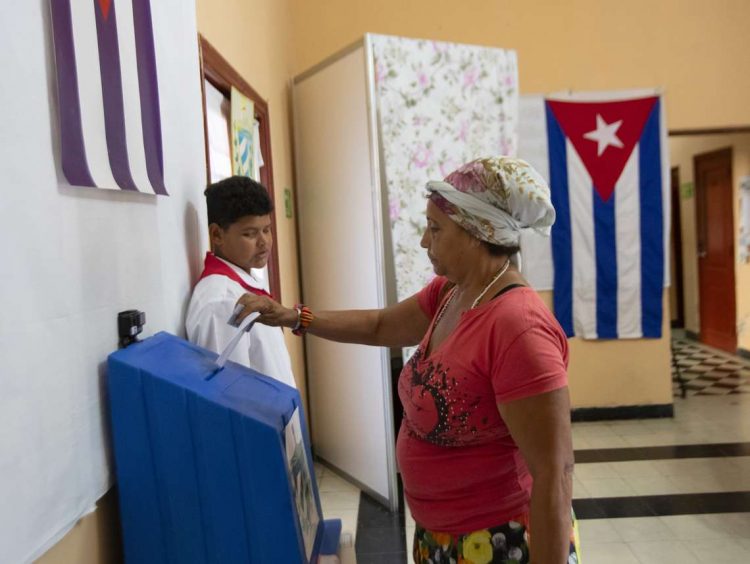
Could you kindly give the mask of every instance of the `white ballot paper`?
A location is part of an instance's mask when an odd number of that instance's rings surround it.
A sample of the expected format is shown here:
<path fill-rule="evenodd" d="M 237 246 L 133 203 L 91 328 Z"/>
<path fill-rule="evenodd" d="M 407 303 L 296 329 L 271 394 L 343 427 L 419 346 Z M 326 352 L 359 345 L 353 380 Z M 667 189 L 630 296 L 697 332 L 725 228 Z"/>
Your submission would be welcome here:
<path fill-rule="evenodd" d="M 216 364 L 221 368 L 223 368 L 228 358 L 241 339 L 244 333 L 249 332 L 257 319 L 260 315 L 257 311 L 247 316 L 237 328 L 236 333 L 217 359 Z M 237 316 L 244 306 L 243 305 L 236 306 L 234 311 L 227 323 L 234 326 L 236 323 L 235 321 Z"/>

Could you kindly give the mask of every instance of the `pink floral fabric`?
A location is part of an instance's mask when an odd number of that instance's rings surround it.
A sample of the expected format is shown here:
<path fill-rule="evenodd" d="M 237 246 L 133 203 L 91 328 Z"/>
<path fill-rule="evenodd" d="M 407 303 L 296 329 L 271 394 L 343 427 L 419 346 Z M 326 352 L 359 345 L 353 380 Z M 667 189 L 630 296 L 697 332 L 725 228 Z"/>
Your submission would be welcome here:
<path fill-rule="evenodd" d="M 379 130 L 393 244 L 398 299 L 403 299 L 419 291 L 432 276 L 432 268 L 419 242 L 425 226 L 425 186 L 428 180 L 444 177 L 463 163 L 485 154 L 515 155 L 517 146 L 518 100 L 518 79 L 516 53 L 511 50 L 380 35 L 369 35 L 374 57 L 374 74 Z"/>

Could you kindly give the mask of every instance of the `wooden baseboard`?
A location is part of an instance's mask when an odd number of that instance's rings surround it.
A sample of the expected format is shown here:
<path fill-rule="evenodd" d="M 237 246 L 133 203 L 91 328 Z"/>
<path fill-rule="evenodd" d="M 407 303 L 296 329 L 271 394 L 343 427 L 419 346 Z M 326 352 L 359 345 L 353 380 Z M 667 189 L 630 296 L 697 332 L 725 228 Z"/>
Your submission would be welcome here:
<path fill-rule="evenodd" d="M 652 405 L 616 406 L 612 407 L 578 408 L 572 410 L 571 415 L 572 422 L 617 420 L 628 419 L 672 418 L 674 414 L 673 404 L 654 404 Z"/>
<path fill-rule="evenodd" d="M 686 337 L 692 340 L 699 341 L 700 341 L 700 335 L 698 332 L 694 332 L 690 330 L 686 330 L 685 333 Z"/>
<path fill-rule="evenodd" d="M 68 564 L 74 562 L 78 564 L 120 564 L 124 563 L 124 557 L 119 515 L 119 506 L 116 489 L 114 486 L 97 502 L 95 511 L 82 518 L 61 540 L 34 562 L 38 564 Z"/>

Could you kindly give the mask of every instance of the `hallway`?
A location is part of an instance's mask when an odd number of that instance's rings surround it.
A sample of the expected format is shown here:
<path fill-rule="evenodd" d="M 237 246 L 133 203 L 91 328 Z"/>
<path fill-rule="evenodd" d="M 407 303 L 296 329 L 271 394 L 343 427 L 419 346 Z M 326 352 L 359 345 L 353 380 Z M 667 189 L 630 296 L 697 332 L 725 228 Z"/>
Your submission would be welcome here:
<path fill-rule="evenodd" d="M 728 563 L 750 561 L 750 377 L 750 361 L 711 349 L 677 335 L 674 344 L 678 364 L 687 386 L 687 397 L 682 399 L 676 383 L 673 419 L 629 420 L 573 423 L 573 434 L 576 463 L 574 483 L 574 506 L 580 522 L 583 561 L 587 564 L 690 563 L 707 562 Z M 407 510 L 404 515 L 390 515 L 365 494 L 358 495 L 356 489 L 329 469 L 319 468 L 324 514 L 344 517 L 344 529 L 356 534 L 357 559 L 360 564 L 409 562 L 414 523 Z"/>

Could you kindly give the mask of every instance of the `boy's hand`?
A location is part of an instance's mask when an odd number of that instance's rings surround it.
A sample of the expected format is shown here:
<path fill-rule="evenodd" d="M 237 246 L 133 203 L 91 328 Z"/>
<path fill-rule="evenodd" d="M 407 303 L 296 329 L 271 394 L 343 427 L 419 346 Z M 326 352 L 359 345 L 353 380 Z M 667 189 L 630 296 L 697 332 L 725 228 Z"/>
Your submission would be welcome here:
<path fill-rule="evenodd" d="M 296 310 L 287 308 L 267 297 L 250 293 L 246 293 L 238 300 L 237 305 L 243 306 L 242 310 L 236 317 L 235 322 L 237 326 L 241 323 L 243 319 L 253 312 L 257 312 L 261 314 L 256 321 L 271 326 L 276 326 L 293 328 L 297 325 L 298 315 Z"/>

